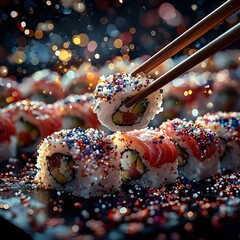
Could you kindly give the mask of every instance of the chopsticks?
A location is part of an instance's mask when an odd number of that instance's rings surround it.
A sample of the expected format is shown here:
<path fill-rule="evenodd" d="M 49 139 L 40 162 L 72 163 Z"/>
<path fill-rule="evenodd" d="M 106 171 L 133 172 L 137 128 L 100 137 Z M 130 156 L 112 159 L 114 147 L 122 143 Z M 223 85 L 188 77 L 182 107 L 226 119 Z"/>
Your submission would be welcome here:
<path fill-rule="evenodd" d="M 187 71 L 207 58 L 235 41 L 240 38 L 240 22 L 223 34 L 208 44 L 204 47 L 193 54 L 185 60 L 177 65 L 173 68 L 158 78 L 148 87 L 125 101 L 124 104 L 126 107 L 130 107 L 143 99 L 155 91 L 159 89 L 179 76 Z M 222 21 L 222 15 L 219 15 L 220 13 L 228 17 L 229 14 L 224 13 L 230 11 L 231 13 L 230 15 L 240 9 L 240 4 L 239 0 L 230 0 L 205 18 L 204 19 L 204 24 L 200 23 L 200 30 L 207 24 L 206 28 L 209 30 L 207 18 L 210 17 L 210 24 L 213 28 L 216 24 L 212 16 L 218 17 L 216 21 L 218 23 Z M 157 66 L 167 58 L 163 57 L 164 60 L 158 58 L 162 55 L 162 49 L 160 51 L 148 60 L 138 68 L 132 72 L 133 75 L 137 74 L 137 72 L 141 73 L 141 70 L 145 69 L 147 71 L 152 70 L 152 65 Z M 171 52 L 169 46 L 164 47 L 169 50 L 163 50 L 168 56 L 172 56 L 178 51 L 176 50 L 182 48 L 187 44 L 183 42 L 186 37 L 181 35 L 179 41 L 178 39 L 169 44 L 173 48 Z M 193 29 L 193 31 L 187 32 L 187 36 L 191 39 L 190 43 L 196 39 L 196 32 L 198 32 L 198 37 L 203 34 L 194 26 L 190 29 Z M 230 9 L 226 9 L 226 6 L 227 3 L 230 4 Z M 178 42 L 177 46 L 174 45 Z"/>
<path fill-rule="evenodd" d="M 136 103 L 137 103 L 155 91 L 159 89 L 179 76 L 212 55 L 228 45 L 229 45 L 238 39 L 240 39 L 240 22 L 233 27 L 198 51 L 193 54 L 185 60 L 155 80 L 151 85 L 125 101 L 124 104 L 127 107 L 129 107 Z"/>
<path fill-rule="evenodd" d="M 130 73 L 133 77 L 138 73 L 145 72 L 143 73 L 148 73 L 166 60 L 174 55 L 181 50 L 200 37 L 219 24 L 225 19 L 231 15 L 235 12 L 240 9 L 240 0 L 228 0 L 223 4 L 211 13 L 197 23 L 193 26 L 162 49 Z"/>

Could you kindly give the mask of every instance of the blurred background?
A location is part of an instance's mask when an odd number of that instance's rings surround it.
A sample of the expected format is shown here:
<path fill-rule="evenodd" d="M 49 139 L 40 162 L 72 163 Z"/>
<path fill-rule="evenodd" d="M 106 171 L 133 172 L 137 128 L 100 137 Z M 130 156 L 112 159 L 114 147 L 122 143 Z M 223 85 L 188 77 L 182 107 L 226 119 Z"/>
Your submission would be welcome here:
<path fill-rule="evenodd" d="M 10 76 L 19 81 L 23 78 L 39 70 L 48 68 L 57 72 L 62 75 L 70 69 L 78 68 L 84 62 L 89 62 L 92 66 L 100 67 L 108 65 L 115 60 L 130 61 L 137 58 L 146 58 L 152 55 L 212 11 L 226 1 L 222 0 L 187 0 L 175 1 L 151 0 L 147 1 L 141 0 L 97 0 L 93 1 L 71 0 L 0 0 L 0 77 Z M 178 54 L 185 56 L 189 55 L 206 44 L 231 26 L 239 18 L 237 14 L 214 29 Z M 240 43 L 236 42 L 227 48 L 239 49 Z"/>

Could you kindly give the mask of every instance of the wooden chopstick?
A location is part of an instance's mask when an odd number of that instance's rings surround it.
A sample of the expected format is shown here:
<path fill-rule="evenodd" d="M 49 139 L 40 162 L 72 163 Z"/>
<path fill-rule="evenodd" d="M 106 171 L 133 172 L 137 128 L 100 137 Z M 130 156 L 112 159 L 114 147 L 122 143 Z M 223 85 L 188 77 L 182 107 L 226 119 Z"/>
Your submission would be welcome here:
<path fill-rule="evenodd" d="M 138 67 L 131 72 L 131 75 L 134 76 L 138 73 L 148 73 L 166 60 L 174 55 L 187 46 L 195 40 L 203 35 L 211 29 L 218 25 L 225 19 L 240 9 L 240 0 L 229 0 L 223 4 L 196 24 L 189 29 L 158 52 Z"/>
<path fill-rule="evenodd" d="M 159 89 L 184 73 L 210 56 L 217 52 L 223 48 L 229 45 L 240 38 L 240 22 L 226 32 L 221 35 L 217 38 L 199 50 L 167 72 L 161 76 L 145 89 L 141 91 L 129 99 L 124 102 L 125 107 L 129 107 L 137 103 L 155 91 Z"/>

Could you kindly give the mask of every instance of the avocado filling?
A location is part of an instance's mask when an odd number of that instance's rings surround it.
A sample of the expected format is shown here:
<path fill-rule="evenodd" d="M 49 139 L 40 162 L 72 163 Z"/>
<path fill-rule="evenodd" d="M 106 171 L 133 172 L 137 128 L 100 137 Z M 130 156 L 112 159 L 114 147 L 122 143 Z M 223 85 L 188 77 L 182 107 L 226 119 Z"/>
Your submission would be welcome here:
<path fill-rule="evenodd" d="M 177 144 L 178 156 L 177 160 L 178 162 L 178 168 L 185 166 L 188 162 L 189 155 L 188 154 L 185 149 L 181 147 L 178 145 Z"/>
<path fill-rule="evenodd" d="M 71 156 L 65 155 L 61 153 L 54 153 L 53 155 L 46 157 L 47 162 L 48 166 L 48 171 L 49 169 L 50 174 L 56 182 L 62 185 L 63 185 L 69 182 L 73 179 L 74 179 L 74 167 L 75 163 L 72 158 Z"/>
<path fill-rule="evenodd" d="M 17 120 L 16 126 L 18 139 L 18 147 L 20 148 L 27 147 L 32 145 L 38 141 L 40 137 L 40 132 L 38 128 L 34 125 L 28 122 L 23 120 L 23 118 L 20 118 L 18 122 Z"/>
<path fill-rule="evenodd" d="M 138 152 L 129 149 L 129 150 L 124 151 L 122 155 L 122 164 L 123 170 L 121 174 L 122 180 L 124 181 L 128 181 L 133 179 L 137 179 L 141 177 L 144 172 L 145 168 L 145 167 L 140 156 L 139 156 Z"/>
<path fill-rule="evenodd" d="M 131 126 L 140 122 L 146 110 L 148 105 L 148 101 L 145 99 L 139 103 L 135 104 L 131 109 L 124 109 L 124 105 L 122 104 L 118 110 L 112 115 L 112 121 L 116 124 L 122 126 Z"/>
<path fill-rule="evenodd" d="M 86 125 L 84 120 L 77 117 L 71 116 L 66 116 L 64 117 L 63 118 L 63 128 L 75 128 L 80 127 L 84 129 L 86 129 Z"/>

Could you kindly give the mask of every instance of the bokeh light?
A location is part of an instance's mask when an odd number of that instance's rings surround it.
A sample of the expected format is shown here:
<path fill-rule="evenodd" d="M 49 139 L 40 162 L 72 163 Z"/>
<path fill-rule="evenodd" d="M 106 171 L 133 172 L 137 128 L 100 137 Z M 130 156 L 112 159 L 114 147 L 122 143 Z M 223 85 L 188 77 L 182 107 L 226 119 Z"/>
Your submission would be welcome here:
<path fill-rule="evenodd" d="M 152 1 L 98 1 L 88 2 L 80 0 L 62 0 L 57 3 L 50 0 L 46 0 L 44 4 L 34 3 L 30 1 L 25 4 L 21 1 L 9 1 L 5 0 L 0 3 L 2 7 L 0 14 L 0 31 L 6 33 L 1 35 L 0 48 L 3 48 L 0 53 L 0 60 L 8 69 L 8 74 L 18 74 L 20 79 L 45 66 L 55 69 L 61 72 L 74 67 L 79 67 L 80 62 L 91 61 L 93 65 L 100 66 L 108 65 L 107 61 L 111 61 L 117 56 L 121 56 L 124 60 L 128 59 L 133 60 L 145 55 L 152 55 L 172 40 L 185 31 L 192 25 L 219 5 L 225 0 L 213 1 L 207 6 L 206 1 L 197 1 L 190 0 L 187 5 L 173 0 L 165 1 L 156 0 Z M 190 55 L 207 43 L 207 39 L 213 38 L 218 35 L 218 31 L 224 31 L 227 26 L 223 26 L 212 31 L 210 35 L 204 37 L 178 54 Z M 204 69 L 204 62 L 202 66 Z"/>
<path fill-rule="evenodd" d="M 0 66 L 0 76 L 2 77 L 6 77 L 8 73 L 8 70 L 6 66 Z"/>

